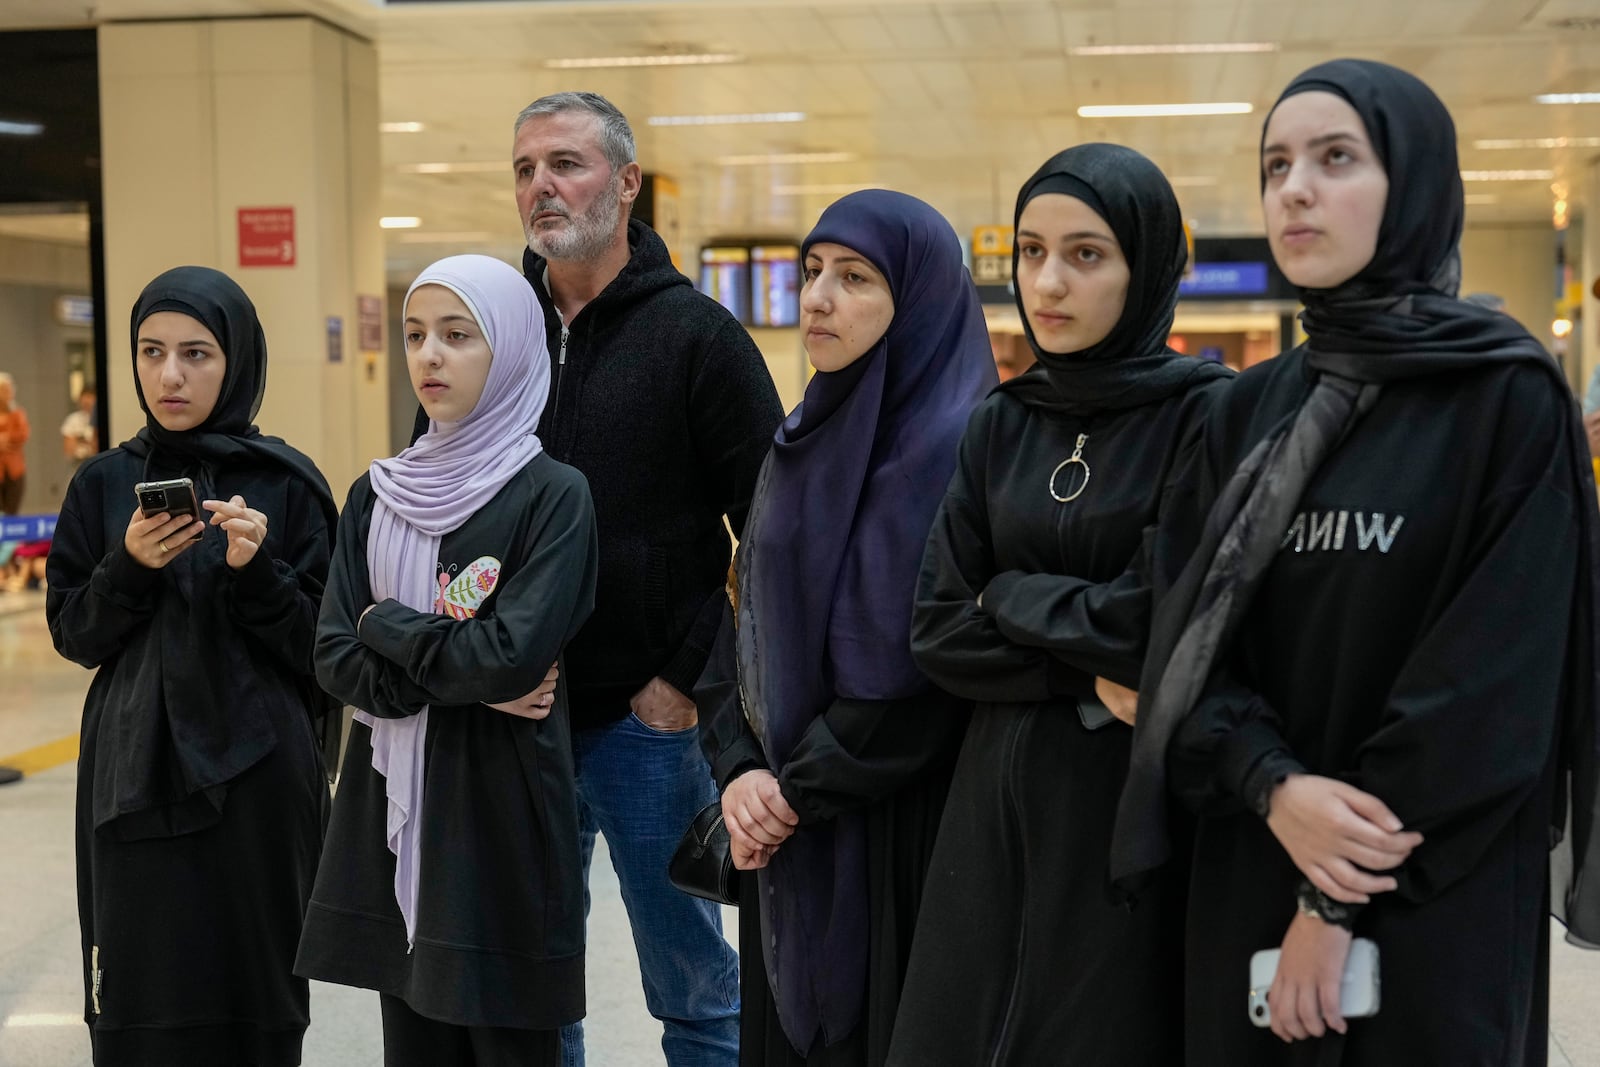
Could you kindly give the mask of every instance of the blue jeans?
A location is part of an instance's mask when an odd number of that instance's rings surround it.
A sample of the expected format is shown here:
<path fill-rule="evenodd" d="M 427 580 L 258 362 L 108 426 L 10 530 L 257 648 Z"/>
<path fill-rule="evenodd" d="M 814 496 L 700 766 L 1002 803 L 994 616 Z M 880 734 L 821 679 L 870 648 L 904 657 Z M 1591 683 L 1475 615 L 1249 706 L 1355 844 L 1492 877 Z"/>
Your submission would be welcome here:
<path fill-rule="evenodd" d="M 648 1011 L 664 1025 L 662 1045 L 668 1067 L 736 1067 L 738 1060 L 739 1006 L 737 954 L 722 935 L 719 906 L 679 891 L 667 880 L 668 861 L 696 813 L 719 796 L 698 742 L 698 727 L 671 733 L 652 729 L 631 713 L 617 722 L 573 733 L 586 913 L 589 907 L 588 878 L 596 832 L 604 833 L 631 925 Z M 584 1067 L 582 1023 L 561 1031 L 565 1067 Z"/>

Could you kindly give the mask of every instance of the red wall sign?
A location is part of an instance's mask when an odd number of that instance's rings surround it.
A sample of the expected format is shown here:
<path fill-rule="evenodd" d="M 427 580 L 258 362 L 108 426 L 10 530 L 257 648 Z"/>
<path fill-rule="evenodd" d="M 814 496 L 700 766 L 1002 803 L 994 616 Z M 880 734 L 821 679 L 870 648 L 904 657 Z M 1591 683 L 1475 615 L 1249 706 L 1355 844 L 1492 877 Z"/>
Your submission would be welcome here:
<path fill-rule="evenodd" d="M 238 231 L 239 263 L 240 267 L 294 266 L 296 261 L 294 209 L 290 207 L 253 207 L 238 209 Z"/>

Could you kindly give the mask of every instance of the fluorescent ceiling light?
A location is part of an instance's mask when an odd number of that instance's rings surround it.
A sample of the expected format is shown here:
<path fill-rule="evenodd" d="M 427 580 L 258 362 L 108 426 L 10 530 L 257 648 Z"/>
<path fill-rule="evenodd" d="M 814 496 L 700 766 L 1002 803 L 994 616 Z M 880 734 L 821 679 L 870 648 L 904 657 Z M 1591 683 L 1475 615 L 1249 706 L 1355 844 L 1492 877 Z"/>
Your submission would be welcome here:
<path fill-rule="evenodd" d="M 1540 181 L 1554 179 L 1555 171 L 1548 169 L 1530 169 L 1526 170 L 1464 170 L 1460 172 L 1462 180 L 1466 182 L 1516 181 Z"/>
<path fill-rule="evenodd" d="M 1535 101 L 1541 104 L 1555 105 L 1576 104 L 1591 104 L 1600 103 L 1600 92 L 1581 92 L 1573 93 L 1542 94 L 1535 97 Z"/>
<path fill-rule="evenodd" d="M 826 164 L 852 162 L 858 158 L 853 152 L 795 152 L 746 155 L 721 156 L 717 162 L 722 165 L 729 166 L 773 164 Z"/>
<path fill-rule="evenodd" d="M 1241 42 L 1235 43 L 1163 44 L 1105 45 L 1081 46 L 1069 48 L 1069 54 L 1077 56 L 1123 56 L 1269 53 L 1280 51 L 1280 44 L 1265 42 Z"/>
<path fill-rule="evenodd" d="M 667 54 L 634 56 L 567 58 L 546 60 L 545 67 L 552 69 L 583 69 L 715 65 L 744 62 L 746 56 L 729 53 L 703 53 L 699 54 Z"/>
<path fill-rule="evenodd" d="M 43 132 L 44 128 L 42 123 L 22 122 L 0 120 L 0 135 L 19 136 L 37 136 Z"/>
<path fill-rule="evenodd" d="M 392 216 L 380 218 L 379 223 L 382 229 L 415 229 L 421 225 L 421 218 L 413 216 Z"/>
<path fill-rule="evenodd" d="M 402 164 L 396 165 L 395 170 L 404 173 L 431 174 L 466 173 L 504 173 L 509 176 L 511 168 L 510 161 L 467 161 L 463 162 L 433 162 Z"/>
<path fill-rule="evenodd" d="M 1157 104 L 1141 105 L 1094 105 L 1078 107 L 1077 111 L 1078 117 L 1089 118 L 1138 117 L 1180 117 L 1251 114 L 1254 105 L 1246 102 L 1220 102 L 1216 103 Z"/>
<path fill-rule="evenodd" d="M 813 195 L 842 195 L 863 190 L 884 188 L 878 184 L 845 183 L 838 184 L 815 184 L 781 185 L 772 188 L 772 194 L 778 196 Z"/>
<path fill-rule="evenodd" d="M 386 122 L 380 123 L 380 131 L 388 133 L 416 133 L 421 132 L 426 128 L 422 122 L 409 121 L 407 122 Z"/>
<path fill-rule="evenodd" d="M 775 112 L 769 113 L 715 114 L 652 116 L 647 117 L 647 124 L 653 126 L 687 126 L 741 124 L 786 123 L 805 121 L 806 116 L 805 112 Z"/>
<path fill-rule="evenodd" d="M 1600 147 L 1600 137 L 1546 137 L 1544 138 L 1498 139 L 1483 139 L 1474 141 L 1474 147 L 1478 149 L 1512 149 L 1535 148 L 1551 149 Z"/>

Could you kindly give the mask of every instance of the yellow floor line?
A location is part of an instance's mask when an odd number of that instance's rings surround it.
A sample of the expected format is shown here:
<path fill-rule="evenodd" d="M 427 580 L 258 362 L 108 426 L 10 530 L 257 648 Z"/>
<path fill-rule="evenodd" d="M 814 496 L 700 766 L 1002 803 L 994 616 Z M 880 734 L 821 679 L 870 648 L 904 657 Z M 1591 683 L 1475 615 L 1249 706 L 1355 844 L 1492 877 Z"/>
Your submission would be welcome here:
<path fill-rule="evenodd" d="M 77 759 L 79 754 L 79 736 L 75 734 L 8 756 L 0 756 L 0 766 L 9 767 L 21 771 L 26 775 L 36 774 Z"/>

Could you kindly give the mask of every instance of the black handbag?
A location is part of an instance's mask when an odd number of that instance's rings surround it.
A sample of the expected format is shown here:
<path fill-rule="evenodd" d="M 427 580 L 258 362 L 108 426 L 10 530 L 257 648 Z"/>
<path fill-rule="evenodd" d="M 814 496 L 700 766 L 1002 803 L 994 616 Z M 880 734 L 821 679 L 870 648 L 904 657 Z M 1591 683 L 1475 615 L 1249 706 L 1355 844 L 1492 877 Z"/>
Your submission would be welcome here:
<path fill-rule="evenodd" d="M 735 905 L 739 904 L 740 872 L 733 866 L 730 835 L 724 821 L 720 799 L 705 807 L 696 815 L 670 860 L 667 873 L 671 883 L 680 890 L 695 896 L 722 904 Z"/>

